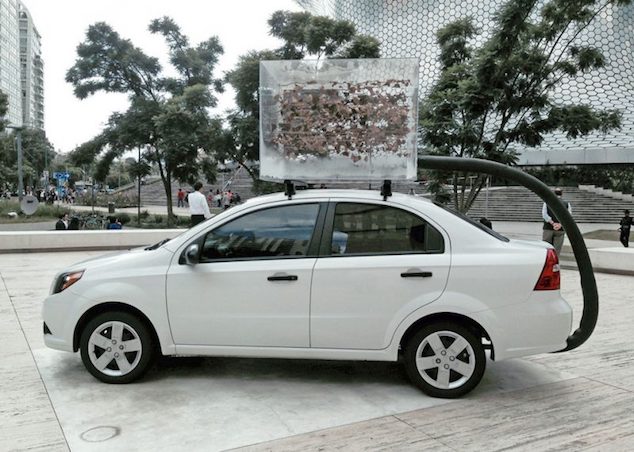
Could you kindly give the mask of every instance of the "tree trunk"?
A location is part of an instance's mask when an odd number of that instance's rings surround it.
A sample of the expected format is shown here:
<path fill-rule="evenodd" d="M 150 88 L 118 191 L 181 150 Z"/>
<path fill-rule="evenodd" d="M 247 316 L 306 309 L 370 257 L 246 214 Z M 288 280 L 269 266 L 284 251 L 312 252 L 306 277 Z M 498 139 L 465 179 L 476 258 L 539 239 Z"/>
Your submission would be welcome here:
<path fill-rule="evenodd" d="M 171 189 L 172 191 L 171 182 L 171 172 L 169 168 L 164 168 L 160 158 L 157 158 L 157 162 L 159 167 L 159 171 L 162 181 L 165 190 L 167 202 L 167 227 L 172 227 L 173 219 L 172 221 L 173 213 L 172 196 Z"/>

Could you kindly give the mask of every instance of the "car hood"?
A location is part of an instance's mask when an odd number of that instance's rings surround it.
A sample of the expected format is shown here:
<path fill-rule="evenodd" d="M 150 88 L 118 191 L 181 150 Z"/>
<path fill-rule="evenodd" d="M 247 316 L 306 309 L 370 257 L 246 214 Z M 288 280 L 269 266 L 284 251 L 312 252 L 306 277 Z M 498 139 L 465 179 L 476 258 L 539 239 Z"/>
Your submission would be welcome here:
<path fill-rule="evenodd" d="M 114 252 L 90 258 L 76 263 L 63 271 L 65 272 L 79 270 L 85 270 L 104 267 L 127 265 L 131 262 L 139 260 L 143 260 L 151 254 L 156 255 L 161 254 L 166 252 L 172 254 L 170 251 L 164 248 L 159 248 L 151 250 L 148 250 L 144 247 L 140 247 L 127 250 Z"/>

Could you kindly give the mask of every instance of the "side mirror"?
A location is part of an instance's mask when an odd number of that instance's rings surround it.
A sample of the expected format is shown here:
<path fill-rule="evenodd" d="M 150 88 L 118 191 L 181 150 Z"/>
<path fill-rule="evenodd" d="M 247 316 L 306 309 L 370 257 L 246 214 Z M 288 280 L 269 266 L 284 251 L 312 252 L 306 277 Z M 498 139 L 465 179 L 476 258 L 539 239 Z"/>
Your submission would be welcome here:
<path fill-rule="evenodd" d="M 197 244 L 192 244 L 186 249 L 185 256 L 185 260 L 187 265 L 196 265 L 199 261 L 199 245 Z"/>

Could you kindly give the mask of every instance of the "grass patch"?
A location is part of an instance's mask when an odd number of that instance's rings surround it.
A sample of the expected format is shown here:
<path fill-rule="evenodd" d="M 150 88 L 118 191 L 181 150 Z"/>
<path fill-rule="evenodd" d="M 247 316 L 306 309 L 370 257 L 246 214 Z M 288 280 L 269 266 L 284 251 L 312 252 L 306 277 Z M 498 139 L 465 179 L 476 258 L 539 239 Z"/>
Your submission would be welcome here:
<path fill-rule="evenodd" d="M 59 219 L 60 215 L 66 213 L 70 213 L 70 207 L 40 203 L 36 211 L 33 215 L 27 216 L 22 213 L 18 201 L 0 201 L 0 223 L 28 223 L 41 222 Z M 9 212 L 15 212 L 19 215 L 14 218 L 9 217 Z"/>

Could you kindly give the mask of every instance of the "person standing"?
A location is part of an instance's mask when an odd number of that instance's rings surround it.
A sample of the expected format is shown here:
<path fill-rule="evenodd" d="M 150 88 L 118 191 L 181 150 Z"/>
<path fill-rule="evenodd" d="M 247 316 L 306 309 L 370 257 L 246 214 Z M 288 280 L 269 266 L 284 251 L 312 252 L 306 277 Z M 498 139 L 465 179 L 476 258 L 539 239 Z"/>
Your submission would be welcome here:
<path fill-rule="evenodd" d="M 122 229 L 122 224 L 119 219 L 120 218 L 113 217 L 109 217 L 108 220 L 109 222 L 106 228 L 108 230 L 118 230 Z"/>
<path fill-rule="evenodd" d="M 629 239 L 631 227 L 634 223 L 634 219 L 629 216 L 629 210 L 625 209 L 624 212 L 624 217 L 620 221 L 620 236 L 619 240 L 623 245 L 625 247 L 629 247 Z"/>
<path fill-rule="evenodd" d="M 561 224 L 554 213 L 546 203 L 543 203 L 542 212 L 542 216 L 544 221 L 543 230 L 543 241 L 547 242 L 553 245 L 558 256 L 560 255 L 563 245 L 565 233 Z M 554 192 L 559 199 L 566 207 L 569 212 L 572 213 L 572 208 L 570 203 L 562 198 L 563 192 L 561 188 L 557 187 Z"/>
<path fill-rule="evenodd" d="M 179 188 L 177 194 L 177 207 L 184 207 L 185 193 L 182 189 L 183 188 Z"/>
<path fill-rule="evenodd" d="M 194 184 L 194 191 L 188 194 L 188 201 L 191 218 L 191 225 L 192 227 L 211 217 L 211 215 L 207 201 L 205 196 L 202 192 L 203 183 L 199 181 Z"/>
<path fill-rule="evenodd" d="M 67 213 L 66 213 L 59 215 L 59 219 L 56 223 L 55 228 L 57 230 L 68 230 L 69 228 L 69 217 Z"/>
<path fill-rule="evenodd" d="M 229 191 L 224 191 L 222 198 L 222 202 L 224 209 L 225 210 L 229 209 L 231 202 L 231 196 Z"/>

